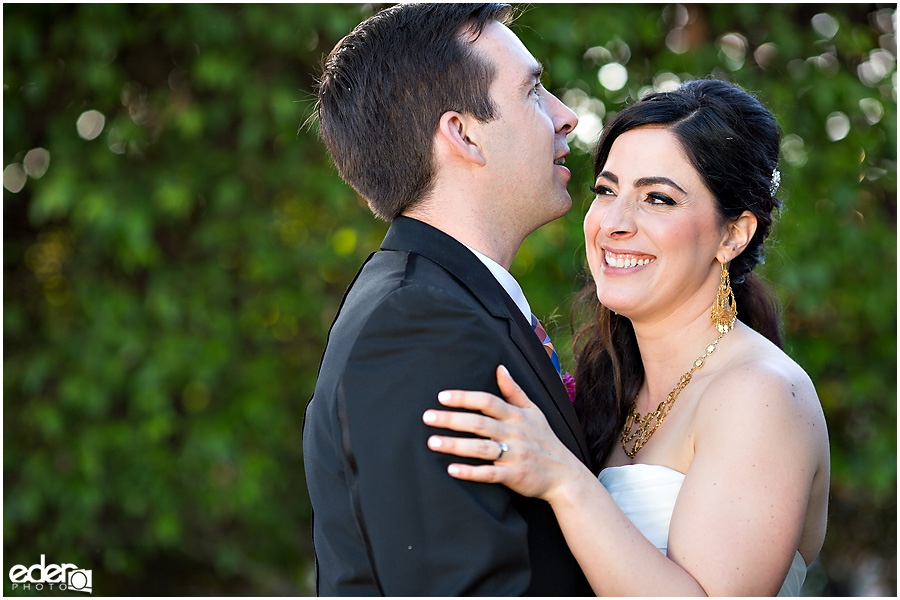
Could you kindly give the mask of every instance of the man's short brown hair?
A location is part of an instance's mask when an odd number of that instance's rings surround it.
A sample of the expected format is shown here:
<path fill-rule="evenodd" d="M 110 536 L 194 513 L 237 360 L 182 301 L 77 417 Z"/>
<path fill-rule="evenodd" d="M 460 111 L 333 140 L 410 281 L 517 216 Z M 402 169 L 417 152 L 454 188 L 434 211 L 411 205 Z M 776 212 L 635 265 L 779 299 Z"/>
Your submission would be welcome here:
<path fill-rule="evenodd" d="M 326 59 L 319 85 L 317 109 L 321 136 L 341 176 L 363 196 L 377 217 L 390 221 L 426 196 L 432 187 L 434 178 L 433 137 L 442 114 L 451 110 L 470 115 L 483 122 L 493 120 L 497 114 L 488 92 L 494 76 L 493 66 L 471 48 L 471 44 L 492 19 L 505 24 L 512 20 L 512 8 L 505 4 L 402 4 L 384 10 L 363 22 L 338 43 Z"/>

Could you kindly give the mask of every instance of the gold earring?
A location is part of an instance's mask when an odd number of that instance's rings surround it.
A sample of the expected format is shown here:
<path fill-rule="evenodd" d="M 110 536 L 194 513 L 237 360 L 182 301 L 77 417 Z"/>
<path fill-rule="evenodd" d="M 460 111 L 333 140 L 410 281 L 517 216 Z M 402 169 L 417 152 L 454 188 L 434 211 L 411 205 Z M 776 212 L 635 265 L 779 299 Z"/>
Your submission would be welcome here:
<path fill-rule="evenodd" d="M 718 331 L 723 334 L 731 330 L 735 325 L 737 313 L 735 297 L 732 289 L 730 285 L 730 276 L 726 265 L 722 263 L 722 268 L 719 286 L 715 302 L 711 312 L 711 320 L 715 324 Z"/>

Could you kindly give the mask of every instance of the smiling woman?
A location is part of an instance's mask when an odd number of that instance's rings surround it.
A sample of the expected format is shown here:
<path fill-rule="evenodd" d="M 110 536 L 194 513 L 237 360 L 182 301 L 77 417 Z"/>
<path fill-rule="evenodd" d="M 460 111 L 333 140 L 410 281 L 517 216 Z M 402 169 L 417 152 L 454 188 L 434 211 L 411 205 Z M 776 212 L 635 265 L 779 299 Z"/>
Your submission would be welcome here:
<path fill-rule="evenodd" d="M 719 268 L 715 262 L 727 265 L 742 320 L 777 346 L 782 345 L 777 306 L 770 291 L 751 272 L 765 258 L 764 244 L 781 204 L 772 180 L 778 166 L 780 131 L 771 113 L 753 97 L 725 82 L 709 80 L 685 83 L 676 91 L 650 94 L 609 122 L 598 146 L 595 163 L 597 196 L 584 222 L 588 261 L 594 278 L 581 294 L 593 316 L 580 330 L 581 350 L 578 378 L 588 395 L 606 400 L 579 404 L 600 465 L 606 458 L 623 423 L 624 408 L 638 393 L 643 373 L 642 369 L 614 373 L 612 365 L 628 354 L 636 365 L 640 358 L 631 322 L 617 315 L 616 297 L 628 294 L 630 283 L 614 287 L 601 285 L 615 273 L 603 268 L 594 239 L 611 252 L 633 245 L 636 239 L 649 246 L 665 243 L 672 249 L 662 257 L 681 275 L 665 270 L 666 277 L 658 276 L 643 290 L 655 290 L 643 303 L 669 297 L 658 292 L 674 293 L 684 277 L 694 277 L 681 294 L 703 289 L 708 299 L 715 291 Z M 619 181 L 618 169 L 627 191 L 625 198 L 609 202 Z M 605 239 L 596 235 L 610 204 L 614 213 L 606 218 Z M 707 271 L 687 272 L 694 262 L 707 265 Z M 695 298 L 690 310 L 696 314 L 703 302 Z M 712 252 L 717 236 L 723 248 Z M 647 156 L 640 165 L 630 156 Z M 663 178 L 676 185 L 664 185 Z M 630 309 L 640 311 L 640 303 Z M 640 235 L 632 234 L 639 225 Z M 698 254 L 703 239 L 704 250 Z"/>
<path fill-rule="evenodd" d="M 590 471 L 554 437 L 541 410 L 523 393 L 503 366 L 498 369 L 498 385 L 506 400 L 482 392 L 446 391 L 438 398 L 444 406 L 480 410 L 484 415 L 430 410 L 422 418 L 431 426 L 481 435 L 495 442 L 435 435 L 428 440 L 433 451 L 492 461 L 489 465 L 452 464 L 447 471 L 456 478 L 505 484 L 521 494 L 548 500 L 579 563 L 597 595 L 798 595 L 809 565 L 818 554 L 824 541 L 830 473 L 828 435 L 815 388 L 806 373 L 781 350 L 774 312 L 749 273 L 759 260 L 778 200 L 774 197 L 780 133 L 770 113 L 753 97 L 726 82 L 708 80 L 685 83 L 674 91 L 650 95 L 616 115 L 600 139 L 595 166 L 595 198 L 584 222 L 587 259 L 594 282 L 590 289 L 596 309 L 579 356 L 577 405 L 599 474 Z M 737 321 L 736 300 L 747 321 Z"/>
<path fill-rule="evenodd" d="M 716 209 L 716 202 L 682 150 L 677 137 L 669 129 L 656 126 L 642 126 L 628 131 L 617 138 L 613 145 L 608 159 L 593 188 L 596 197 L 584 220 L 587 259 L 596 284 L 600 304 L 635 321 L 643 314 L 655 319 L 661 308 L 681 307 L 671 318 L 680 319 L 685 313 L 700 314 L 708 308 L 708 300 L 718 283 L 717 248 L 724 243 L 743 248 L 756 229 L 756 218 L 749 212 L 726 227 Z M 721 263 L 730 262 L 722 250 Z M 697 270 L 699 264 L 707 264 L 707 270 Z"/>

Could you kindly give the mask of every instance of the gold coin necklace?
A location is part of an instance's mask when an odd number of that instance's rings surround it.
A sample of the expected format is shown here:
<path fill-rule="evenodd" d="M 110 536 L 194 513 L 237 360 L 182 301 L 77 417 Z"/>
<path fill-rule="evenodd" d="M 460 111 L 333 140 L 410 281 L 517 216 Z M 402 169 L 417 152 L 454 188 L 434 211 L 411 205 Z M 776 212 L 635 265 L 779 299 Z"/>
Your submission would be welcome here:
<path fill-rule="evenodd" d="M 636 397 L 622 431 L 621 444 L 624 451 L 631 458 L 635 457 L 638 452 L 650 438 L 669 413 L 676 399 L 684 388 L 690 383 L 693 374 L 704 365 L 705 361 L 716 349 L 718 343 L 731 328 L 725 328 L 715 340 L 707 346 L 704 354 L 694 361 L 692 368 L 680 378 L 676 386 L 660 404 L 654 412 L 650 412 L 642 418 L 637 411 L 637 400 Z M 630 450 L 626 444 L 634 441 Z M 637 427 L 633 433 L 632 428 Z"/>

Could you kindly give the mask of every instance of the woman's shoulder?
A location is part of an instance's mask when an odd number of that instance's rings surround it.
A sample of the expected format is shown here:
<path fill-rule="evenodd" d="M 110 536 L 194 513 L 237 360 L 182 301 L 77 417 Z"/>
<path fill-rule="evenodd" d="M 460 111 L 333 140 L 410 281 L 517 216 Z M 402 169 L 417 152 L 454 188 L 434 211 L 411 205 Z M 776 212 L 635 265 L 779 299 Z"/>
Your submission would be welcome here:
<path fill-rule="evenodd" d="M 746 326 L 740 326 L 730 336 L 735 333 L 722 362 L 703 391 L 694 416 L 693 426 L 695 459 L 700 455 L 727 462 L 727 468 L 751 479 L 756 466 L 792 474 L 800 482 L 799 474 L 804 472 L 810 475 L 817 507 L 827 506 L 827 492 L 830 455 L 827 427 L 823 411 L 813 383 L 805 371 L 779 348 Z"/>
<path fill-rule="evenodd" d="M 739 323 L 735 330 L 724 337 L 722 341 L 730 341 L 725 362 L 717 372 L 710 385 L 741 386 L 741 390 L 748 393 L 766 391 L 773 393 L 784 392 L 798 388 L 807 394 L 815 395 L 814 385 L 805 370 L 780 348 L 762 335 L 745 325 Z M 727 339 L 733 335 L 732 341 Z"/>
<path fill-rule="evenodd" d="M 773 343 L 745 325 L 741 324 L 729 335 L 733 336 L 723 365 L 712 374 L 704 392 L 700 410 L 708 418 L 734 420 L 748 426 L 755 423 L 761 427 L 770 427 L 776 424 L 801 422 L 816 426 L 825 424 L 822 409 L 813 383 L 802 367 Z"/>

